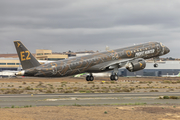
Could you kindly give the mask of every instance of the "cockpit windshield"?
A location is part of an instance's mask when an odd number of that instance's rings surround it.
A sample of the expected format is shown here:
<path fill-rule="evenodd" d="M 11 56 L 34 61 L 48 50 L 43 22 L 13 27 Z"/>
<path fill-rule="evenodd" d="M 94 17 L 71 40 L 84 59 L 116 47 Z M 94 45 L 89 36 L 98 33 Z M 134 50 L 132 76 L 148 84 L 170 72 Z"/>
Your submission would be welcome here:
<path fill-rule="evenodd" d="M 163 47 L 165 46 L 161 43 L 159 44 Z"/>

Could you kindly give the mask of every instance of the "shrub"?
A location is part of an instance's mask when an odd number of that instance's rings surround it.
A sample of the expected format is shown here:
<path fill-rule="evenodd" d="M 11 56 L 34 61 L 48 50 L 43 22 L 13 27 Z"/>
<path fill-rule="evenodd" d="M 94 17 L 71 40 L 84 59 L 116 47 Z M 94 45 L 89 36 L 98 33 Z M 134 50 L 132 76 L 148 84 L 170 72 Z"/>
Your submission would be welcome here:
<path fill-rule="evenodd" d="M 164 96 L 163 99 L 169 99 L 169 96 Z"/>
<path fill-rule="evenodd" d="M 173 83 L 171 81 L 167 80 L 166 80 L 161 83 L 169 83 L 167 84 Z"/>
<path fill-rule="evenodd" d="M 105 111 L 104 114 L 107 114 L 107 111 Z"/>
<path fill-rule="evenodd" d="M 50 90 L 47 90 L 46 93 L 54 93 Z"/>
<path fill-rule="evenodd" d="M 178 80 L 177 83 L 180 83 L 180 80 Z"/>
<path fill-rule="evenodd" d="M 175 96 L 171 96 L 168 98 L 173 99 L 179 99 L 179 97 Z"/>
<path fill-rule="evenodd" d="M 150 92 L 160 92 L 157 90 L 150 90 Z"/>
<path fill-rule="evenodd" d="M 23 84 L 26 84 L 26 82 L 23 82 Z"/>
<path fill-rule="evenodd" d="M 23 89 L 26 90 L 33 90 L 33 88 L 30 88 L 30 86 L 27 87 Z"/>

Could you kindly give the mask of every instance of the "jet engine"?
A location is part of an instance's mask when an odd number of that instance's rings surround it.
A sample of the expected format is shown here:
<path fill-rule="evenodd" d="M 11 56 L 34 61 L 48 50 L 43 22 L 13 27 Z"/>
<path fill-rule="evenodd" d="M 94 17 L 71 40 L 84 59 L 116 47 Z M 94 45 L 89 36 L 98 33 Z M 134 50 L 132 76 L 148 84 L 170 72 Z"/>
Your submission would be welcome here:
<path fill-rule="evenodd" d="M 146 67 L 146 63 L 144 59 L 140 58 L 139 58 L 137 59 L 136 59 L 127 63 L 126 68 L 128 71 L 133 72 L 144 69 Z"/>

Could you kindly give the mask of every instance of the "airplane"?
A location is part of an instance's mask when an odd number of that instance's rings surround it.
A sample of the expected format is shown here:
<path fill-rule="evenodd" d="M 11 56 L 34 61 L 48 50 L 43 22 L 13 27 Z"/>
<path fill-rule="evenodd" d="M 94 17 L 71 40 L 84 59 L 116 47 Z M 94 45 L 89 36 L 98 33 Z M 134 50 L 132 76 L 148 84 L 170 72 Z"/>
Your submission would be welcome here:
<path fill-rule="evenodd" d="M 1 71 L 0 73 L 0 77 L 4 78 L 5 77 L 15 77 L 17 76 L 15 74 L 20 71 L 7 70 L 4 71 Z"/>
<path fill-rule="evenodd" d="M 145 59 L 153 58 L 154 62 L 154 67 L 158 67 L 158 64 L 155 62 L 160 58 L 158 57 L 166 54 L 170 52 L 169 48 L 158 42 L 150 42 L 146 43 L 118 49 L 112 50 L 108 50 L 104 52 L 94 53 L 94 54 L 78 57 L 69 58 L 67 59 L 49 63 L 42 65 L 36 60 L 36 59 L 22 43 L 21 41 L 17 40 L 18 41 L 14 41 L 15 46 L 22 66 L 23 70 L 15 74 L 18 76 L 24 76 L 45 77 L 63 77 L 70 76 L 83 73 L 90 73 L 86 77 L 87 82 L 88 81 L 93 81 L 94 79 L 93 74 L 91 73 L 96 73 L 108 71 L 113 71 L 110 77 L 110 78 L 113 82 L 113 80 L 118 81 L 118 69 L 125 66 L 128 71 L 133 72 L 144 69 L 146 65 Z"/>
<path fill-rule="evenodd" d="M 167 75 L 169 74 L 165 75 L 160 76 L 162 77 L 180 77 L 180 72 L 176 75 Z"/>

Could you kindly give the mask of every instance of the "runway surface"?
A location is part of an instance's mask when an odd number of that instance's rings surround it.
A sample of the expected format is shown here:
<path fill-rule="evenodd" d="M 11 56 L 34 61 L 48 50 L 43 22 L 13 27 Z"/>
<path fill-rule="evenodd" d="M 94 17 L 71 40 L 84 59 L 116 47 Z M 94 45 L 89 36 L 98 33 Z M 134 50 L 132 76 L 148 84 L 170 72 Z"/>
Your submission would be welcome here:
<path fill-rule="evenodd" d="M 119 105 L 140 103 L 151 104 L 180 104 L 180 101 L 177 99 L 159 99 L 159 96 L 180 96 L 180 93 L 176 92 L 167 92 L 163 93 L 159 92 L 152 92 L 148 93 L 94 93 L 86 94 L 88 93 L 78 94 L 44 94 L 32 95 L 26 94 L 4 95 L 0 95 L 0 106 L 1 108 L 5 107 L 18 106 L 18 107 L 25 106 L 51 106 L 73 105 Z"/>

